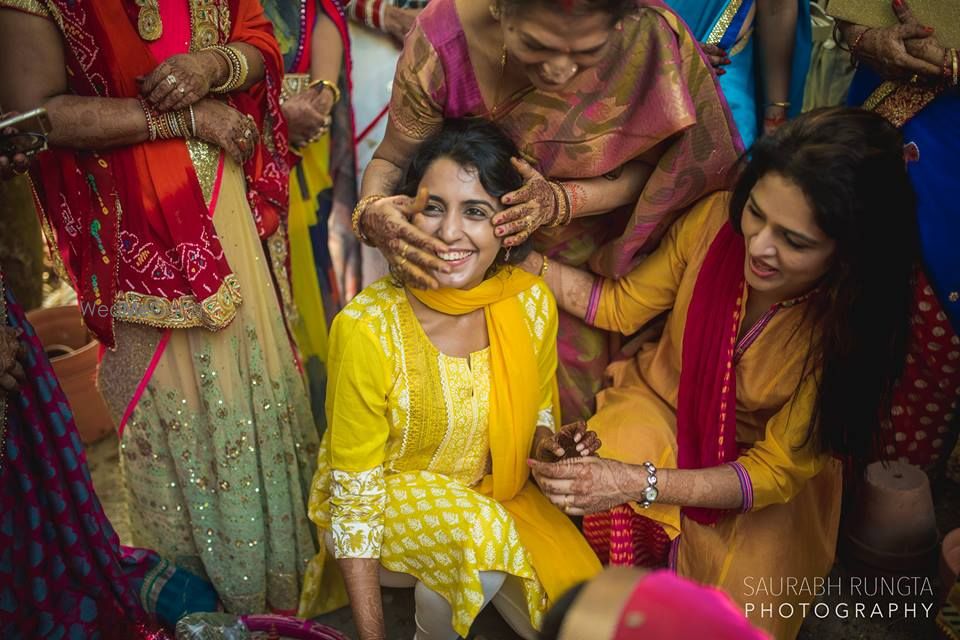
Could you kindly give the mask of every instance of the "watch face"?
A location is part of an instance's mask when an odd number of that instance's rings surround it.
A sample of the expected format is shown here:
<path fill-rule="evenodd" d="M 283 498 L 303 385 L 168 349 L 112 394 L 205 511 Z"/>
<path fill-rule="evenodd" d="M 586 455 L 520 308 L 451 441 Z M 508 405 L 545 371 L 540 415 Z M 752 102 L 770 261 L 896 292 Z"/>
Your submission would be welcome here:
<path fill-rule="evenodd" d="M 658 495 L 658 489 L 654 486 L 649 486 L 644 489 L 643 495 L 645 500 L 649 502 L 653 502 L 657 499 Z"/>

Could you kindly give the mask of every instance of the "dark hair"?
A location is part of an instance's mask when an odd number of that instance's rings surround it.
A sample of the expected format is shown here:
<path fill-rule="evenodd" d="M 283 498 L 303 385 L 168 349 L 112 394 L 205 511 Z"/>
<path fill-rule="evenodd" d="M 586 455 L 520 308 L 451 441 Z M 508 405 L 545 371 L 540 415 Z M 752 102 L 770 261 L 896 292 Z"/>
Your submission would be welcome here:
<path fill-rule="evenodd" d="M 414 197 L 423 177 L 432 163 L 441 158 L 449 158 L 461 166 L 475 170 L 482 186 L 491 195 L 499 199 L 504 195 L 521 187 L 524 180 L 509 160 L 521 156 L 514 142 L 509 138 L 493 123 L 478 119 L 452 119 L 446 121 L 440 131 L 427 139 L 417 150 L 407 169 L 400 193 Z M 494 264 L 519 264 L 530 252 L 529 242 L 511 248 L 508 261 L 505 250 L 501 249 Z"/>
<path fill-rule="evenodd" d="M 817 374 L 818 390 L 806 441 L 814 437 L 820 451 L 847 457 L 847 472 L 860 475 L 873 455 L 881 452 L 880 418 L 889 415 L 892 388 L 905 363 L 913 290 L 913 271 L 919 260 L 915 195 L 905 168 L 902 138 L 899 131 L 877 114 L 858 109 L 836 107 L 816 110 L 799 117 L 754 144 L 734 190 L 729 209 L 731 222 L 740 233 L 742 212 L 753 187 L 766 174 L 775 173 L 795 183 L 805 194 L 821 230 L 836 242 L 833 262 L 814 296 L 809 300 L 803 326 L 810 329 L 810 346 L 803 372 Z"/>
<path fill-rule="evenodd" d="M 637 0 L 558 0 L 509 0 L 498 0 L 506 13 L 516 13 L 535 6 L 542 6 L 556 10 L 558 3 L 564 12 L 575 15 L 582 15 L 597 12 L 604 12 L 610 14 L 613 23 L 622 19 L 637 9 Z"/>

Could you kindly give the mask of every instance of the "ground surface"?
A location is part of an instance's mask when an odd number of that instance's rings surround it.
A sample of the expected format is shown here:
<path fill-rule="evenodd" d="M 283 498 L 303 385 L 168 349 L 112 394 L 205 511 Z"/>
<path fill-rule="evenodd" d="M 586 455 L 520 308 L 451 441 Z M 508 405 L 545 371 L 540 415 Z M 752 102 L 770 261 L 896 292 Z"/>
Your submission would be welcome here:
<path fill-rule="evenodd" d="M 933 603 L 934 598 L 928 596 L 867 598 L 851 596 L 846 588 L 844 597 L 825 598 L 832 614 L 819 620 L 815 615 L 809 616 L 800 634 L 801 640 L 841 639 L 846 640 L 921 640 L 934 637 L 932 620 L 923 617 L 922 602 Z M 130 525 L 126 510 L 119 470 L 116 438 L 110 437 L 88 448 L 88 460 L 96 489 L 107 513 L 124 542 L 130 542 Z M 384 589 L 384 606 L 389 640 L 410 640 L 414 634 L 412 589 Z M 936 484 L 935 500 L 938 524 L 941 534 L 960 527 L 960 485 L 947 481 Z M 512 633 L 492 607 L 488 607 L 474 625 L 471 635 L 474 640 L 517 640 L 518 636 Z M 883 617 L 842 619 L 835 614 L 838 602 L 847 601 L 851 613 L 856 601 L 863 601 L 871 611 L 874 601 L 879 602 L 886 612 Z M 345 608 L 322 617 L 321 621 L 353 637 L 354 631 L 349 609 Z M 905 600 L 918 603 L 916 617 L 889 615 L 889 602 L 901 603 Z M 850 577 L 861 575 L 862 571 L 849 571 L 838 563 L 830 577 L 848 586 Z M 939 584 L 934 566 L 929 571 L 918 575 L 930 578 L 930 583 L 939 595 Z M 930 611 L 936 612 L 936 605 Z"/>

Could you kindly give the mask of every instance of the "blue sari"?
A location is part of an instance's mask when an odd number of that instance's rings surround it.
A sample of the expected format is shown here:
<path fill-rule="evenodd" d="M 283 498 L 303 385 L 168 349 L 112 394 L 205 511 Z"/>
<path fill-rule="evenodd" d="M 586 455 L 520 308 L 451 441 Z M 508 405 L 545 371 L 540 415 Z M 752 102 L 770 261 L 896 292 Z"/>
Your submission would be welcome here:
<path fill-rule="evenodd" d="M 716 45 L 728 52 L 732 64 L 723 67 L 726 73 L 717 78 L 732 112 L 745 148 L 749 148 L 762 130 L 762 121 L 765 102 L 760 72 L 759 55 L 755 53 L 755 37 L 751 30 L 739 43 L 737 38 L 748 19 L 753 20 L 751 12 L 756 0 L 665 0 L 667 4 L 685 20 L 698 41 Z M 798 0 L 799 10 L 791 75 L 788 117 L 794 117 L 800 113 L 812 46 L 809 0 Z"/>
<path fill-rule="evenodd" d="M 960 91 L 953 89 L 943 92 L 907 121 L 901 128 L 905 144 L 915 144 L 919 152 L 919 160 L 908 163 L 908 171 L 917 195 L 917 214 L 924 266 L 939 301 L 955 332 L 960 334 L 960 253 L 955 245 L 960 235 L 960 169 L 957 164 L 957 151 L 960 147 Z M 848 96 L 848 104 L 855 106 L 862 105 L 880 84 L 882 79 L 862 65 L 854 77 Z"/>

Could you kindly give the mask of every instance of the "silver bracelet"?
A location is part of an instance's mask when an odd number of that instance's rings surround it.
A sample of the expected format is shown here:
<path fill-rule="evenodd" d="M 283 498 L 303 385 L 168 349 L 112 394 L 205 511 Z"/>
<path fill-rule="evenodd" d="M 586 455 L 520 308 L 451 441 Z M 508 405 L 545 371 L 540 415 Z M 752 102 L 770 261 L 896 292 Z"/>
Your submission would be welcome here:
<path fill-rule="evenodd" d="M 641 494 L 643 499 L 639 502 L 640 506 L 645 509 L 648 508 L 657 500 L 659 493 L 657 486 L 657 469 L 650 461 L 646 461 L 641 464 L 647 471 L 646 485 L 643 489 Z"/>
<path fill-rule="evenodd" d="M 193 105 L 191 105 L 188 107 L 190 119 L 191 134 L 192 138 L 197 136 L 197 130 L 196 126 L 195 115 Z"/>

